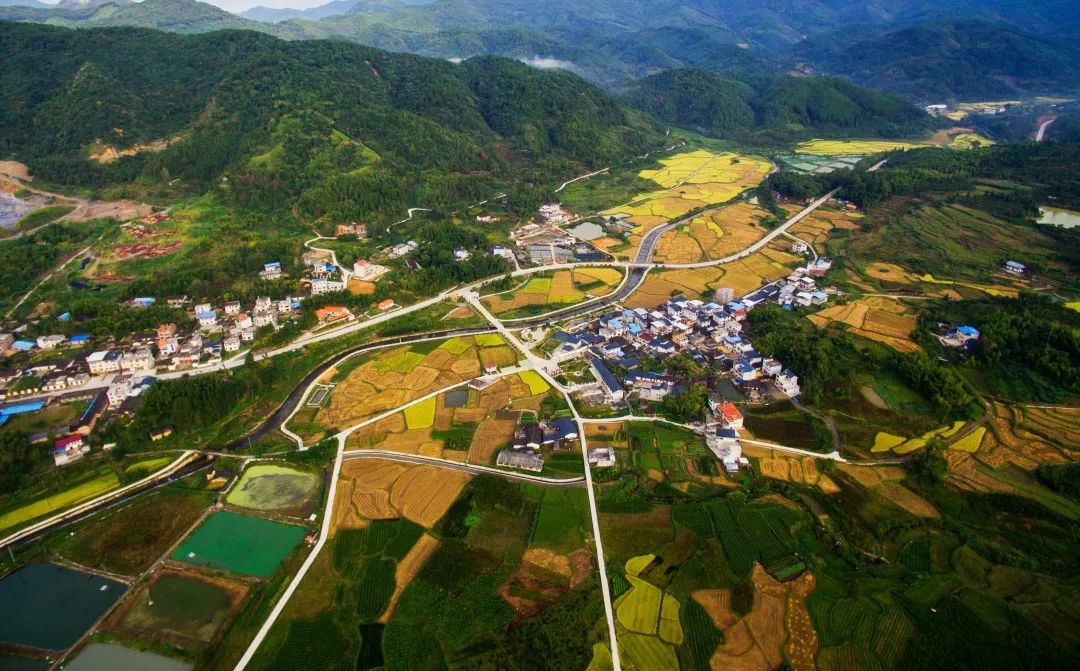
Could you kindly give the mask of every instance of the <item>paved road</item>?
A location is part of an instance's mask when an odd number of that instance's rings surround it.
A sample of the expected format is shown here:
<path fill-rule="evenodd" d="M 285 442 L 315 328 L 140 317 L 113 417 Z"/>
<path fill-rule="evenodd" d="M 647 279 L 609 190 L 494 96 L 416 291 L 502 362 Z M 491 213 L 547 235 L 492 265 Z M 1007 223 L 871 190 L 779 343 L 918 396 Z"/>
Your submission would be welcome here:
<path fill-rule="evenodd" d="M 1035 138 L 1035 142 L 1040 142 L 1044 140 L 1045 133 L 1049 126 L 1055 121 L 1056 121 L 1057 117 L 1053 117 L 1041 123 L 1037 131 Z"/>
<path fill-rule="evenodd" d="M 484 466 L 419 455 L 377 450 L 350 450 L 343 453 L 343 460 L 348 461 L 362 459 L 380 459 L 412 464 L 437 466 L 445 469 L 474 474 L 490 475 L 517 482 L 525 482 L 558 488 L 584 488 L 587 484 L 584 476 L 572 478 L 552 478 L 515 472 Z"/>

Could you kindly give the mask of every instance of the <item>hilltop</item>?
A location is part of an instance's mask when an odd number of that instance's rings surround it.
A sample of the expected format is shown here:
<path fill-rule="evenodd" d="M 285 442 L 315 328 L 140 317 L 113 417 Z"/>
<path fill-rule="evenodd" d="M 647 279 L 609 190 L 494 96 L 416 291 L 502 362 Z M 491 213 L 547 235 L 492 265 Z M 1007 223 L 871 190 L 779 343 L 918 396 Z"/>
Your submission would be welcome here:
<path fill-rule="evenodd" d="M 176 35 L 137 29 L 72 30 L 21 24 L 2 24 L 0 38 L 7 46 L 9 66 L 0 73 L 0 95 L 13 102 L 0 110 L 0 150 L 26 161 L 35 175 L 51 181 L 92 186 L 169 175 L 208 185 L 228 174 L 232 196 L 249 203 L 285 202 L 300 195 L 315 203 L 344 192 L 362 191 L 363 213 L 398 207 L 423 176 L 424 202 L 442 203 L 487 192 L 488 186 L 529 169 L 531 178 L 624 159 L 657 144 L 660 136 L 645 117 L 570 73 L 540 71 L 507 59 L 486 56 L 457 64 L 338 42 L 288 42 L 251 32 L 226 31 L 200 35 Z M 93 143 L 124 147 L 176 136 L 183 138 L 158 153 L 144 153 L 104 165 L 88 160 L 84 151 Z"/>

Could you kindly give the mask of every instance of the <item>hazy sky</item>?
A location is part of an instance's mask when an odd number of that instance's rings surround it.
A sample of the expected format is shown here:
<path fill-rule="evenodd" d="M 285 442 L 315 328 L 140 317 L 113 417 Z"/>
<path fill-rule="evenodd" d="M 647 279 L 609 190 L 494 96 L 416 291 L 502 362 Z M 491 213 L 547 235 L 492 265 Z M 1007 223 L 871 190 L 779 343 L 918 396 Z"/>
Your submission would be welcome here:
<path fill-rule="evenodd" d="M 259 5 L 268 7 L 305 9 L 325 4 L 330 0 L 200 0 L 232 12 L 239 12 Z M 56 4 L 60 0 L 38 0 L 50 4 Z"/>

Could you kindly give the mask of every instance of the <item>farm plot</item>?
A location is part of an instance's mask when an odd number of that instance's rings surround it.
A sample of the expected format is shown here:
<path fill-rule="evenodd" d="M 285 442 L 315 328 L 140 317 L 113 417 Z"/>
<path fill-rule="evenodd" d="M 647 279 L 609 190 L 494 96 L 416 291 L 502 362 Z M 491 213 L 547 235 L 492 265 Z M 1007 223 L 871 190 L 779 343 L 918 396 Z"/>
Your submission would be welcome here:
<path fill-rule="evenodd" d="M 872 466 L 849 464 L 840 464 L 836 468 L 859 484 L 917 517 L 935 519 L 940 518 L 939 512 L 927 501 L 900 483 L 906 474 L 902 469 L 890 466 Z"/>
<path fill-rule="evenodd" d="M 378 413 L 404 404 L 438 389 L 467 380 L 482 373 L 481 347 L 470 337 L 449 339 L 435 349 L 405 347 L 388 350 L 365 360 L 351 369 L 338 384 L 325 407 L 318 409 L 315 418 L 317 424 L 328 427 L 346 427 Z"/>
<path fill-rule="evenodd" d="M 366 459 L 346 462 L 342 467 L 339 486 L 340 490 L 334 513 L 336 528 L 358 528 L 366 524 L 366 520 L 403 517 L 425 527 L 430 527 L 446 512 L 471 478 L 468 474 L 430 466 L 401 464 L 377 459 Z"/>
<path fill-rule="evenodd" d="M 228 503 L 241 507 L 259 510 L 288 511 L 302 516 L 310 510 L 319 482 L 318 475 L 276 465 L 268 464 L 257 464 L 247 468 L 237 485 L 231 490 L 226 499 Z"/>
<path fill-rule="evenodd" d="M 229 616 L 240 604 L 249 592 L 245 584 L 214 577 L 165 570 L 157 574 L 152 582 L 127 601 L 126 608 L 114 619 L 116 628 L 138 635 L 176 637 L 206 643 L 213 641 Z"/>
<path fill-rule="evenodd" d="M 108 492 L 119 487 L 120 483 L 116 473 L 109 472 L 93 479 L 53 495 L 40 499 L 29 504 L 0 515 L 0 531 L 21 525 L 36 519 L 77 504 Z"/>
<path fill-rule="evenodd" d="M 857 230 L 859 226 L 858 219 L 863 216 L 857 213 L 842 211 L 821 207 L 806 216 L 788 230 L 791 234 L 809 243 L 820 253 L 824 252 L 824 244 L 833 230 Z M 792 214 L 797 210 L 793 207 L 788 206 L 787 210 Z"/>
<path fill-rule="evenodd" d="M 662 189 L 638 195 L 629 202 L 606 210 L 605 215 L 625 214 L 636 227 L 629 237 L 632 251 L 636 249 L 642 236 L 650 229 L 698 208 L 723 203 L 734 198 L 746 189 L 759 184 L 772 167 L 765 159 L 733 153 L 712 154 L 704 149 L 682 153 L 660 160 L 662 168 L 654 170 L 642 170 L 639 177 L 658 183 Z"/>
<path fill-rule="evenodd" d="M 760 565 L 756 565 L 751 578 L 754 588 L 753 604 L 749 612 L 740 618 L 730 608 L 731 597 L 727 590 L 703 590 L 694 593 L 693 598 L 707 610 L 715 626 L 723 632 L 724 642 L 716 648 L 710 660 L 711 668 L 732 668 L 764 671 L 780 667 L 786 656 L 791 668 L 800 671 L 810 671 L 816 668 L 814 661 L 819 642 L 806 607 L 806 598 L 814 591 L 815 582 L 812 574 L 807 573 L 792 581 L 783 583 L 772 578 Z"/>
<path fill-rule="evenodd" d="M 847 332 L 886 344 L 900 352 L 912 352 L 921 349 L 910 337 L 916 326 L 916 315 L 905 305 L 899 301 L 880 297 L 872 297 L 857 300 L 846 304 L 829 307 L 806 317 L 821 329 L 833 323 L 842 323 L 848 325 Z"/>
<path fill-rule="evenodd" d="M 813 457 L 793 455 L 746 444 L 743 449 L 744 454 L 751 457 L 757 457 L 760 471 L 766 477 L 811 486 L 818 486 L 824 494 L 833 494 L 839 492 L 839 488 L 833 480 L 819 471 Z"/>
<path fill-rule="evenodd" d="M 795 149 L 797 153 L 821 156 L 864 155 L 911 149 L 927 145 L 893 140 L 843 140 L 813 139 L 799 144 Z"/>
<path fill-rule="evenodd" d="M 171 559 L 193 565 L 226 570 L 236 573 L 265 578 L 273 574 L 284 559 L 296 546 L 307 532 L 304 527 L 233 513 L 226 510 L 212 515 L 172 553 Z M 258 547 L 260 552 L 251 552 L 252 547 Z"/>
<path fill-rule="evenodd" d="M 532 277 L 522 286 L 512 291 L 483 297 L 482 301 L 495 315 L 511 317 L 531 314 L 546 306 L 556 307 L 580 302 L 586 298 L 586 294 L 597 297 L 611 292 L 622 280 L 622 272 L 614 268 L 586 268 L 571 270 L 557 270 L 549 277 Z"/>
<path fill-rule="evenodd" d="M 672 263 L 690 263 L 721 258 L 738 252 L 753 244 L 767 233 L 767 229 L 760 225 L 760 220 L 769 215 L 766 211 L 748 203 L 740 202 L 698 216 L 686 225 L 665 234 L 658 243 L 654 258 L 655 262 Z"/>

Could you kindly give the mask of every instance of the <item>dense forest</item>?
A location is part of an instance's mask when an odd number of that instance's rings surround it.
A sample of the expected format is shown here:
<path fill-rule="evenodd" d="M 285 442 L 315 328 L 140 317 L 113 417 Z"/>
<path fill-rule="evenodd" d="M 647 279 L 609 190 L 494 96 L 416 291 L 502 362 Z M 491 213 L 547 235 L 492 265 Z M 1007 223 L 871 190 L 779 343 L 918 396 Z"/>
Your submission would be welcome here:
<path fill-rule="evenodd" d="M 841 79 L 761 75 L 757 76 L 736 75 L 728 79 L 697 69 L 675 69 L 659 73 L 633 83 L 624 94 L 631 103 L 668 122 L 721 137 L 746 139 L 748 135 L 782 142 L 814 135 L 855 133 L 891 137 L 925 133 L 932 121 L 925 113 L 898 97 L 864 88 Z"/>
<path fill-rule="evenodd" d="M 0 24 L 0 44 L 7 59 L 0 76 L 0 152 L 24 159 L 38 179 L 91 188 L 134 180 L 153 183 L 178 178 L 202 187 L 217 185 L 237 206 L 271 211 L 298 200 L 308 214 L 371 218 L 403 210 L 406 203 L 458 204 L 491 194 L 493 187 L 529 177 L 530 182 L 571 174 L 580 169 L 623 160 L 657 145 L 661 137 L 647 118 L 570 73 L 541 71 L 503 58 L 483 57 L 456 64 L 336 42 L 284 42 L 258 33 L 229 31 L 188 36 L 133 29 L 67 30 L 27 24 Z M 119 147 L 176 136 L 180 139 L 159 153 L 142 153 L 107 165 L 85 160 L 85 147 L 98 142 Z"/>
<path fill-rule="evenodd" d="M 923 321 L 927 329 L 934 329 L 937 323 L 961 323 L 975 325 L 981 333 L 971 364 L 982 372 L 996 393 L 1018 400 L 1036 400 L 1059 402 L 1080 396 L 1080 313 L 1065 307 L 1048 295 L 1026 294 L 1017 299 L 987 297 L 979 300 L 943 301 L 932 305 Z"/>
<path fill-rule="evenodd" d="M 897 92 L 921 101 L 1015 99 L 1017 95 L 1044 92 L 1060 93 L 1075 90 L 1080 72 L 1080 53 L 1070 41 L 1042 38 L 1005 25 L 970 19 L 921 23 L 866 37 L 844 29 L 812 37 L 796 49 L 796 54 L 824 71 L 849 76 L 859 83 Z"/>

